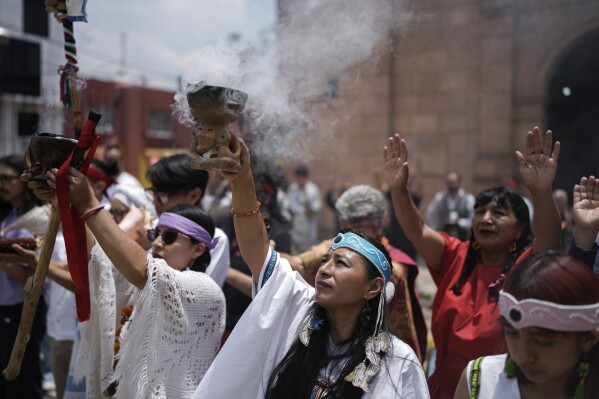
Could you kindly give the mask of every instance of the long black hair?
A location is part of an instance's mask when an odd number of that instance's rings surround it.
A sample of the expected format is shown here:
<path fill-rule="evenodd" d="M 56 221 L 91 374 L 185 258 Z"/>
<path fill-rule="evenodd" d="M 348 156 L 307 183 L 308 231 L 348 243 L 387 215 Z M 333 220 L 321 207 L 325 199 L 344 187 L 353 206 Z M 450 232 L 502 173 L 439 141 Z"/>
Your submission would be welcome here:
<path fill-rule="evenodd" d="M 365 359 L 365 343 L 368 337 L 374 334 L 376 323 L 379 301 L 383 299 L 380 294 L 366 302 L 370 312 L 370 319 L 366 322 L 359 321 L 350 338 L 342 344 L 344 349 L 342 354 L 332 356 L 328 354 L 327 346 L 329 338 L 330 323 L 326 316 L 326 310 L 321 306 L 315 303 L 313 318 L 325 320 L 320 329 L 312 331 L 308 347 L 296 339 L 284 357 L 272 372 L 268 384 L 265 399 L 302 399 L 309 398 L 312 390 L 316 383 L 319 370 L 327 366 L 330 362 L 339 361 L 342 368 L 335 381 L 327 388 L 327 392 L 323 398 L 341 398 L 348 399 L 361 398 L 364 392 L 359 388 L 355 387 L 349 382 L 345 381 L 344 377 L 351 373 L 359 363 Z M 390 257 L 384 246 L 379 242 L 363 235 L 353 229 L 346 229 L 341 231 L 355 233 L 374 245 L 382 252 L 391 265 Z M 366 262 L 369 266 L 367 270 L 368 279 L 373 279 L 382 276 L 372 263 Z M 383 330 L 387 329 L 387 309 L 385 305 L 383 317 Z M 383 362 L 384 353 L 380 353 Z"/>
<path fill-rule="evenodd" d="M 534 237 L 531 227 L 530 215 L 528 207 L 521 196 L 509 189 L 504 187 L 497 187 L 484 190 L 476 197 L 474 208 L 482 207 L 493 201 L 496 202 L 499 208 L 511 210 L 516 217 L 518 225 L 523 228 L 522 234 L 515 242 L 515 248 L 510 251 L 510 255 L 502 270 L 500 277 L 489 289 L 489 295 L 496 299 L 505 278 L 519 257 L 533 241 Z M 477 264 L 480 257 L 480 248 L 476 245 L 473 231 L 471 228 L 470 238 L 470 242 L 467 254 L 461 274 L 457 282 L 452 288 L 455 295 L 461 295 L 462 291 L 462 287 L 469 277 Z"/>
<path fill-rule="evenodd" d="M 158 162 L 150 166 L 147 171 L 147 176 L 156 192 L 177 193 L 188 192 L 197 187 L 202 191 L 202 197 L 205 193 L 209 177 L 207 171 L 191 168 L 189 163 L 187 154 L 178 154 L 160 159 Z"/>
<path fill-rule="evenodd" d="M 197 206 L 188 204 L 179 204 L 168 208 L 165 212 L 176 214 L 184 217 L 196 223 L 205 229 L 213 239 L 215 232 L 215 226 L 212 218 Z M 203 254 L 196 258 L 190 268 L 191 270 L 199 272 L 204 272 L 211 261 L 210 251 L 207 247 Z M 195 245 L 200 242 L 190 237 L 191 243 Z"/>

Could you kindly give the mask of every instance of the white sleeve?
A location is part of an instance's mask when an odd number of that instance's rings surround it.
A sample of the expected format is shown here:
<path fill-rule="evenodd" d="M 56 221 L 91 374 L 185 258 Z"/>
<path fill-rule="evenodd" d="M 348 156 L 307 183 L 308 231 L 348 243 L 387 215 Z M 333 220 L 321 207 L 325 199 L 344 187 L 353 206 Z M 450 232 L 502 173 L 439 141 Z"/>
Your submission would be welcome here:
<path fill-rule="evenodd" d="M 300 324 L 313 304 L 314 289 L 307 284 L 298 273 L 292 270 L 287 260 L 280 257 L 275 250 L 269 249 L 258 282 L 257 293 L 249 306 L 242 316 L 192 397 L 194 399 L 224 398 L 251 399 L 263 397 L 269 379 L 272 371 L 284 356 L 290 346 L 296 339 Z"/>
<path fill-rule="evenodd" d="M 211 261 L 206 270 L 205 273 L 209 276 L 221 287 L 223 286 L 230 266 L 230 258 L 229 241 L 224 231 L 219 228 L 215 228 L 214 238 L 219 238 L 217 245 L 210 251 Z"/>

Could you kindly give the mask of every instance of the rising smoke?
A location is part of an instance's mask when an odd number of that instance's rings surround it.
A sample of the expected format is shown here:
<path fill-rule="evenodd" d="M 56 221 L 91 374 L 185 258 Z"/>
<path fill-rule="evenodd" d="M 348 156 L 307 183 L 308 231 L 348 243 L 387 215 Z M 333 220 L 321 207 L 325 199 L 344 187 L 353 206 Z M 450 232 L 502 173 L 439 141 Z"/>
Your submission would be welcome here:
<path fill-rule="evenodd" d="M 377 56 L 372 50 L 384 43 L 395 21 L 406 19 L 406 13 L 397 5 L 401 0 L 300 0 L 280 2 L 282 9 L 277 27 L 264 34 L 260 43 L 250 45 L 231 41 L 224 41 L 217 45 L 200 49 L 185 60 L 186 66 L 184 81 L 202 80 L 211 85 L 231 87 L 246 92 L 249 96 L 245 109 L 242 136 L 252 141 L 252 150 L 262 158 L 282 158 L 286 162 L 307 161 L 312 154 L 334 149 L 332 129 L 314 129 L 319 109 L 318 104 L 325 94 L 328 82 L 335 78 L 340 84 L 349 79 L 357 79 L 352 74 L 350 67 Z M 189 125 L 193 123 L 188 108 L 184 89 L 175 96 L 174 112 L 182 123 Z M 338 115 L 339 119 L 352 115 Z"/>

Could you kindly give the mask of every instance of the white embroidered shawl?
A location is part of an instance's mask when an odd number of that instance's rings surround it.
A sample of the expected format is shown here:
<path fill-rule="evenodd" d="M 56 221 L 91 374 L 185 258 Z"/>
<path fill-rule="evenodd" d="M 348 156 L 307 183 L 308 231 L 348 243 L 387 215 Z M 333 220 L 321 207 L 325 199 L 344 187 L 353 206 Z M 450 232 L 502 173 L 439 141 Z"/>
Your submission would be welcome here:
<path fill-rule="evenodd" d="M 121 332 L 121 345 L 118 357 L 119 362 L 112 376 L 103 369 L 99 378 L 102 390 L 112 381 L 120 381 L 114 398 L 189 398 L 216 356 L 225 324 L 225 300 L 221 288 L 206 274 L 190 271 L 181 272 L 171 268 L 161 259 L 155 259 L 149 254 L 147 259 L 148 279 L 143 291 L 136 290 L 132 301 L 134 308 L 133 320 L 126 331 Z M 96 354 L 103 360 L 110 335 L 110 354 L 113 354 L 115 320 L 121 318 L 113 301 L 103 300 L 100 306 L 106 306 L 100 317 L 106 319 L 99 325 L 94 325 L 97 335 L 104 344 L 100 344 L 102 353 Z M 92 260 L 102 254 L 105 258 L 101 263 L 110 262 L 102 251 L 92 251 Z M 112 318 L 107 317 L 109 308 L 112 312 Z M 109 331 L 112 326 L 112 337 Z"/>

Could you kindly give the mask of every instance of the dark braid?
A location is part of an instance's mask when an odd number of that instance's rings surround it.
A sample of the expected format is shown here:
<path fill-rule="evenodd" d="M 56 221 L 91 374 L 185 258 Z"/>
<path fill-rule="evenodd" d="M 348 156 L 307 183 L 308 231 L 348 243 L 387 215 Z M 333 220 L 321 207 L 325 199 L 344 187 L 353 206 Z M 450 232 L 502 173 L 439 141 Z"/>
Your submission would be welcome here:
<path fill-rule="evenodd" d="M 515 240 L 516 249 L 511 252 L 507 261 L 502 268 L 502 272 L 498 279 L 489 286 L 489 295 L 496 299 L 500 290 L 503 285 L 503 281 L 514 265 L 519 257 L 531 243 L 534 237 L 530 224 L 530 216 L 528 207 L 520 195 L 505 187 L 498 187 L 485 190 L 477 196 L 474 206 L 475 209 L 485 205 L 494 200 L 500 208 L 509 209 L 513 212 L 520 226 L 523 227 L 523 231 L 519 239 Z M 463 286 L 470 276 L 476 265 L 480 257 L 480 249 L 475 247 L 475 241 L 473 232 L 471 228 L 470 243 L 463 269 L 456 283 L 452 288 L 453 292 L 457 296 L 461 295 Z"/>

